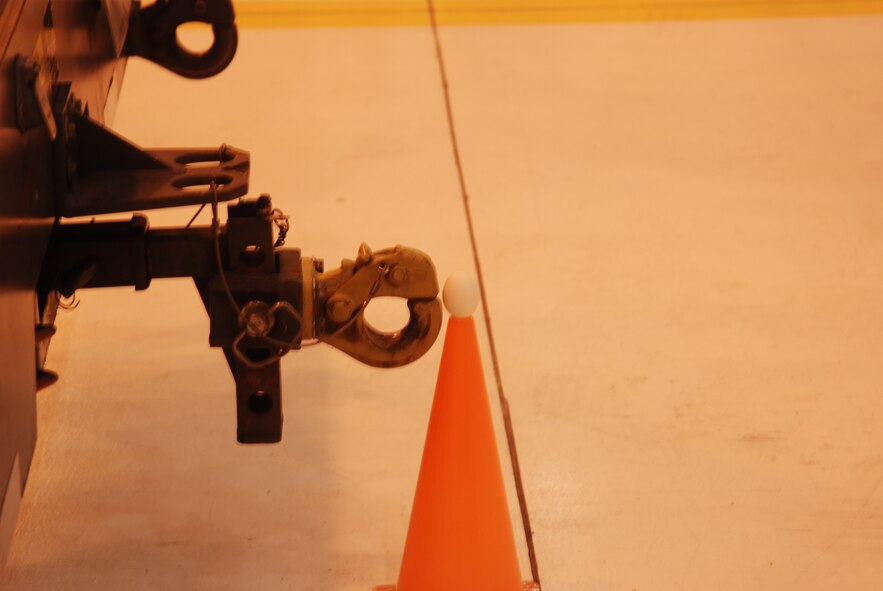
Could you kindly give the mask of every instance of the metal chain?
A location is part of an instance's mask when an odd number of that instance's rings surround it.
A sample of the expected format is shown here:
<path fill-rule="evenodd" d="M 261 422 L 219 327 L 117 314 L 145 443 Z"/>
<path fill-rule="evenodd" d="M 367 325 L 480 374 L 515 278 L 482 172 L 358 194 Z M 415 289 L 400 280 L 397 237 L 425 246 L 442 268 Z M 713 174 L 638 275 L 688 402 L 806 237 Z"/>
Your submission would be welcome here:
<path fill-rule="evenodd" d="M 290 228 L 289 216 L 285 214 L 280 208 L 274 208 L 271 212 L 271 217 L 278 229 L 278 236 L 273 248 L 277 248 L 283 246 Z"/>

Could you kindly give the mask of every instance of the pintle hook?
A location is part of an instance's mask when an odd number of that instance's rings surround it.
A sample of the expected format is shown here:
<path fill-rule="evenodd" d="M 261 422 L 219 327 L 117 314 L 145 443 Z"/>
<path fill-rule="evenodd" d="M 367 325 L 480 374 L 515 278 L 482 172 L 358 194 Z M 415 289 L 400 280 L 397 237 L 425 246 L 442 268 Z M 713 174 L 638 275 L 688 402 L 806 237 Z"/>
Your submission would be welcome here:
<path fill-rule="evenodd" d="M 362 362 L 377 367 L 396 367 L 407 364 L 421 357 L 433 344 L 440 330 L 442 317 L 441 303 L 438 297 L 439 290 L 434 267 L 429 257 L 417 249 L 399 246 L 374 252 L 363 242 L 355 261 L 343 260 L 340 268 L 324 273 L 315 273 L 312 283 L 305 274 L 304 285 L 313 285 L 314 325 L 306 328 L 312 337 L 329 344 Z M 410 315 L 408 323 L 398 331 L 388 332 L 377 330 L 364 318 L 365 309 L 374 297 L 397 297 L 406 299 Z M 307 270 L 317 267 L 310 261 L 306 261 L 303 267 Z"/>

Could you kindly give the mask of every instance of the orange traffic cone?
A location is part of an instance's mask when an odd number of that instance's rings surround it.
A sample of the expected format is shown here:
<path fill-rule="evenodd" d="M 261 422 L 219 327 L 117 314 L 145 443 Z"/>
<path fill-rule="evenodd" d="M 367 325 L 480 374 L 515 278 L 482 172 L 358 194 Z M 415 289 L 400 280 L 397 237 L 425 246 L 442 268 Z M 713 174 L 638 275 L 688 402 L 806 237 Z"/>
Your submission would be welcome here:
<path fill-rule="evenodd" d="M 454 316 L 449 319 L 436 389 L 398 583 L 396 591 L 521 591 L 522 583 L 484 377 L 474 321 L 471 315 L 478 300 L 478 289 L 471 277 L 454 275 L 444 287 L 445 304 Z"/>

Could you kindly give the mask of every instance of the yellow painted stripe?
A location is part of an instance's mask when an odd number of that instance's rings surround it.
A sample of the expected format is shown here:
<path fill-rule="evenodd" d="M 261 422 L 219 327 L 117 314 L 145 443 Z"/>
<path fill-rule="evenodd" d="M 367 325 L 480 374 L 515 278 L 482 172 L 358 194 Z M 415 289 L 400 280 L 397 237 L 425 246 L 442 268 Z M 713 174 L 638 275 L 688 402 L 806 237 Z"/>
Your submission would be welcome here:
<path fill-rule="evenodd" d="M 661 0 L 435 0 L 438 24 L 514 24 L 619 22 L 825 16 L 883 14 L 883 0 Z M 425 0 L 242 0 L 236 3 L 238 24 L 244 27 L 352 27 L 425 25 L 429 23 Z"/>

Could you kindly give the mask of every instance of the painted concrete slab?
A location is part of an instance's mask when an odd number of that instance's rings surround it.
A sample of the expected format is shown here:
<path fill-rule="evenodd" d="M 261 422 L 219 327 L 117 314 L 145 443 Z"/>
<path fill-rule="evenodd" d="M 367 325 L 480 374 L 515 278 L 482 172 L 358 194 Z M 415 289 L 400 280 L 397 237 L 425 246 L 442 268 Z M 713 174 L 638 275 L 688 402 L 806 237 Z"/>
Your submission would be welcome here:
<path fill-rule="evenodd" d="M 883 587 L 883 298 L 883 206 L 879 197 L 883 179 L 883 19 L 863 18 L 540 27 L 446 28 L 442 31 L 455 113 L 506 392 L 510 397 L 544 589 L 548 591 L 662 589 L 870 589 Z"/>

